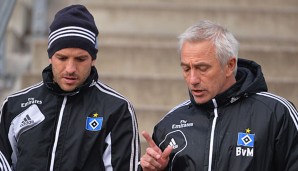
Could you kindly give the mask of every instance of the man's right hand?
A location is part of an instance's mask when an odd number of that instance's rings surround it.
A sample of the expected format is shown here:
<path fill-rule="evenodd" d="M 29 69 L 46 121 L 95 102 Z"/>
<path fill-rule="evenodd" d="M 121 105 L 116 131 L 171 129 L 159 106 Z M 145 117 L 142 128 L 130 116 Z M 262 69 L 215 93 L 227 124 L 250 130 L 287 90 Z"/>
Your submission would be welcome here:
<path fill-rule="evenodd" d="M 143 131 L 142 134 L 144 138 L 145 138 L 147 142 L 149 147 L 146 149 L 146 153 L 141 157 L 140 165 L 141 164 L 143 171 L 160 171 L 164 170 L 167 166 L 169 161 L 169 156 L 173 149 L 170 145 L 162 152 L 161 150 L 155 143 L 149 134 L 145 131 Z"/>

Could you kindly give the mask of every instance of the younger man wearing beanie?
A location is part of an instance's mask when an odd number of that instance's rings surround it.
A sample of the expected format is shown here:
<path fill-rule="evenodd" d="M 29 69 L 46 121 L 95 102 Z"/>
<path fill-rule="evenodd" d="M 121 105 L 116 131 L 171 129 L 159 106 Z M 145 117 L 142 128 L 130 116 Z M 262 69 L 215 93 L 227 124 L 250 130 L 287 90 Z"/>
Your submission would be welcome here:
<path fill-rule="evenodd" d="M 56 15 L 49 31 L 48 53 L 51 64 L 42 71 L 43 81 L 9 96 L 5 100 L 1 109 L 0 120 L 0 171 L 7 171 L 13 170 L 22 171 L 39 171 L 52 170 L 71 171 L 78 170 L 82 171 L 125 170 L 136 170 L 139 159 L 139 141 L 137 123 L 133 107 L 129 101 L 118 93 L 98 80 L 97 70 L 94 66 L 97 52 L 97 40 L 98 32 L 93 17 L 83 5 L 73 5 L 60 10 Z"/>

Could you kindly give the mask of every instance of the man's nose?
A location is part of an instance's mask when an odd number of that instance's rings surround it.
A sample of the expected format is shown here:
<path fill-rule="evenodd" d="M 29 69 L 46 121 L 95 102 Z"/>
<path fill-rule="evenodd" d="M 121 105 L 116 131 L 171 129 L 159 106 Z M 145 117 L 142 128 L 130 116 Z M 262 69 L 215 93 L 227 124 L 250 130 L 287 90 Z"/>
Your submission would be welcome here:
<path fill-rule="evenodd" d="M 76 65 L 74 61 L 71 60 L 67 62 L 66 68 L 66 72 L 69 73 L 74 73 L 76 70 Z"/>
<path fill-rule="evenodd" d="M 189 77 L 190 83 L 190 84 L 194 85 L 199 84 L 201 80 L 200 81 L 200 76 L 198 72 L 195 71 L 197 70 L 191 70 L 190 75 L 190 79 Z"/>

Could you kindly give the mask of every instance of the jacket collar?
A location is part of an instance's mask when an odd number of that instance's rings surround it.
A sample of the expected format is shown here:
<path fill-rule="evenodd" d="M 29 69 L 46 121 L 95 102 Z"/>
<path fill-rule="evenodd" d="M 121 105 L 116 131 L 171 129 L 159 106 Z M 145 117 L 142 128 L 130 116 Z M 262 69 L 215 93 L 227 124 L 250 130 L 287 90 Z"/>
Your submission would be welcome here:
<path fill-rule="evenodd" d="M 95 83 L 98 79 L 98 76 L 96 68 L 93 65 L 89 76 L 84 83 L 75 89 L 75 90 L 68 92 L 61 89 L 58 84 L 53 81 L 52 65 L 51 64 L 45 68 L 42 73 L 43 81 L 47 88 L 54 93 L 60 95 L 66 96 L 70 96 L 74 95 L 87 88 L 94 85 L 94 81 Z"/>
<path fill-rule="evenodd" d="M 264 91 L 268 91 L 266 83 L 260 65 L 253 61 L 238 58 L 238 66 L 236 79 L 236 83 L 224 92 L 215 96 L 213 99 L 216 101 L 218 107 L 224 106 L 235 102 L 242 98 L 247 97 L 258 92 Z M 197 104 L 194 99 L 191 93 L 189 93 L 191 102 L 194 106 L 201 107 L 209 109 L 212 109 L 216 107 L 212 99 L 207 102 L 203 104 Z"/>

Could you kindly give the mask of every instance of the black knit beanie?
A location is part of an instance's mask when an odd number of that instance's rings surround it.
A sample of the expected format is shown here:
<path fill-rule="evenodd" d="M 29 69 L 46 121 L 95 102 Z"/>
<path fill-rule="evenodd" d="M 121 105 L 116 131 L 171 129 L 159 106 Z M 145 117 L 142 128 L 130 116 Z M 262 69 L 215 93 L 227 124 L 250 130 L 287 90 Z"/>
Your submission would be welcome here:
<path fill-rule="evenodd" d="M 85 6 L 81 5 L 71 5 L 57 12 L 53 21 L 49 28 L 48 52 L 49 59 L 53 56 L 55 52 L 64 48 L 80 48 L 87 51 L 91 55 L 93 59 L 96 59 L 96 55 L 98 51 L 98 45 L 97 41 L 98 31 L 97 27 L 96 27 L 94 19 L 91 13 L 87 10 Z"/>

